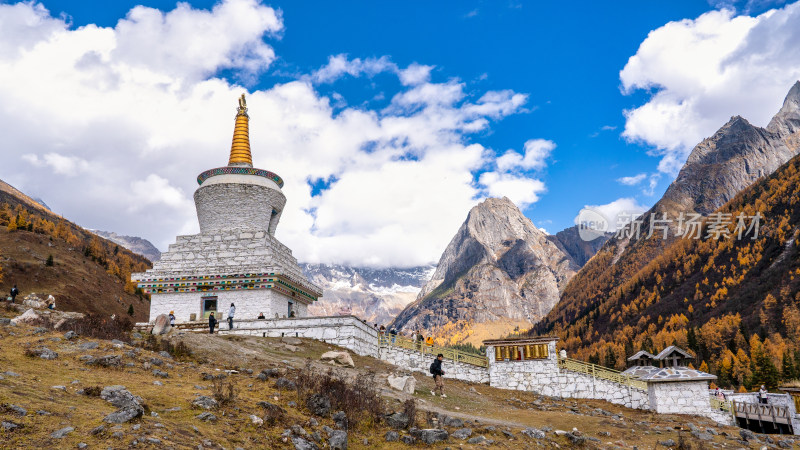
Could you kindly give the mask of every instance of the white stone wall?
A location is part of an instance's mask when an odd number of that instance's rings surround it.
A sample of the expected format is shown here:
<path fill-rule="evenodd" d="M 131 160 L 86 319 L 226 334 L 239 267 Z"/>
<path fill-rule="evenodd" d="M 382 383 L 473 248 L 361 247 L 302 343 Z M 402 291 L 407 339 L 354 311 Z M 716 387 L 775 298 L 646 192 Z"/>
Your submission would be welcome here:
<path fill-rule="evenodd" d="M 529 391 L 548 396 L 570 398 L 599 399 L 636 409 L 649 409 L 649 400 L 646 392 L 629 386 L 571 371 L 563 370 L 558 367 L 555 342 L 550 342 L 549 347 L 549 358 L 523 361 L 495 361 L 494 345 L 487 347 L 487 355 L 490 361 L 489 368 L 490 385 L 497 388 Z"/>
<path fill-rule="evenodd" d="M 194 193 L 194 197 L 201 234 L 210 235 L 233 229 L 267 231 L 270 227 L 273 209 L 278 212 L 282 211 L 286 201 L 285 195 L 279 190 L 256 184 L 229 183 L 219 184 L 209 184 L 201 185 Z M 274 222 L 272 234 L 278 222 Z M 255 178 L 262 178 L 257 176 L 251 176 Z"/>
<path fill-rule="evenodd" d="M 416 372 L 420 372 L 431 376 L 429 371 L 430 365 L 436 357 L 432 354 L 408 349 L 390 346 L 380 348 L 380 359 L 395 365 L 401 368 Z M 478 383 L 489 383 L 489 372 L 487 368 L 456 362 L 445 358 L 442 365 L 445 372 L 445 379 L 449 378 Z"/>
<path fill-rule="evenodd" d="M 730 425 L 734 424 L 731 413 L 712 409 L 710 403 L 708 392 L 708 380 L 690 381 L 661 382 L 648 382 L 648 396 L 652 410 L 658 413 L 667 414 L 684 414 L 705 416 L 721 424 Z"/>
<path fill-rule="evenodd" d="M 273 337 L 292 336 L 319 340 L 346 348 L 359 355 L 380 358 L 378 346 L 378 331 L 362 322 L 354 316 L 330 316 L 328 317 L 314 317 L 270 319 L 260 320 L 235 320 L 233 331 L 228 331 L 225 323 L 221 327 L 221 333 Z"/>
<path fill-rule="evenodd" d="M 149 321 L 153 322 L 158 315 L 175 311 L 176 323 L 190 322 L 190 314 L 196 314 L 196 321 L 203 320 L 202 313 L 202 297 L 209 295 L 217 296 L 217 307 L 218 311 L 215 315 L 219 321 L 227 320 L 230 304 L 234 303 L 236 307 L 235 320 L 256 319 L 262 311 L 267 318 L 274 318 L 276 313 L 281 317 L 286 317 L 288 310 L 289 297 L 268 289 L 246 290 L 216 291 L 204 293 L 196 292 L 185 293 L 151 294 L 150 315 Z M 307 306 L 295 301 L 295 309 L 298 317 L 304 317 L 307 313 Z M 226 324 L 221 328 L 227 328 Z"/>

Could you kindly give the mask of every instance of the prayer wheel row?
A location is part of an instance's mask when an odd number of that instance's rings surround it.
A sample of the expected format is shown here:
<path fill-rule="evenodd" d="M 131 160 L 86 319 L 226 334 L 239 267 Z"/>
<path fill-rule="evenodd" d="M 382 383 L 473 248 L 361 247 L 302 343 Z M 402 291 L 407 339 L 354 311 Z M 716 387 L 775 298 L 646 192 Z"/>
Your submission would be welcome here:
<path fill-rule="evenodd" d="M 524 360 L 543 359 L 548 358 L 549 355 L 548 344 L 530 344 L 518 346 L 514 345 L 510 346 L 495 346 L 495 361 L 512 360 L 523 360 L 523 354 L 524 356 Z"/>

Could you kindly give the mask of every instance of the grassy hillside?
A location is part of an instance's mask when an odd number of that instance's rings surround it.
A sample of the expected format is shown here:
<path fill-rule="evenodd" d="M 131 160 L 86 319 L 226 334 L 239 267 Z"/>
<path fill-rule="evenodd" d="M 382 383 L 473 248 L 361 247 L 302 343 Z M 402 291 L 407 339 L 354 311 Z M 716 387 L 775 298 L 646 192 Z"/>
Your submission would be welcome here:
<path fill-rule="evenodd" d="M 763 217 L 757 239 L 711 239 L 643 239 L 623 249 L 618 241 L 598 253 L 567 286 L 558 305 L 532 332 L 537 333 L 556 333 L 563 339 L 562 344 L 575 357 L 621 368 L 625 366 L 625 358 L 641 348 L 652 351 L 674 344 L 689 348 L 697 354 L 696 366 L 703 365 L 718 375 L 722 385 L 750 387 L 762 383 L 774 386 L 780 382 L 800 376 L 800 252 L 797 239 L 800 232 L 800 156 L 783 166 L 772 175 L 743 191 L 720 209 L 719 213 L 754 215 L 758 212 Z M 707 236 L 710 222 L 706 219 L 702 235 Z M 608 268 L 617 257 L 620 263 Z M 736 222 L 727 227 L 732 233 Z"/>
<path fill-rule="evenodd" d="M 130 273 L 145 270 L 152 266 L 148 260 L 90 232 L 55 214 L 9 185 L 0 181 L 0 294 L 5 298 L 13 285 L 17 285 L 20 291 L 19 302 L 26 294 L 37 293 L 42 298 L 52 294 L 59 309 L 81 312 L 96 312 L 106 314 L 126 315 L 133 305 L 133 320 L 140 321 L 147 320 L 149 311 L 149 301 L 130 281 Z"/>
<path fill-rule="evenodd" d="M 430 376 L 416 373 L 417 387 L 413 395 L 389 389 L 385 375 L 402 369 L 375 359 L 353 355 L 356 368 L 333 368 L 317 361 L 323 352 L 342 349 L 321 342 L 303 339 L 290 346 L 275 338 L 173 333 L 160 342 L 123 331 L 117 337 L 132 345 L 116 346 L 110 341 L 81 335 L 69 341 L 64 333 L 27 326 L 12 327 L 0 325 L 0 356 L 4 371 L 0 380 L 0 419 L 16 427 L 0 429 L 6 448 L 75 448 L 82 442 L 93 448 L 199 448 L 257 448 L 292 449 L 297 439 L 315 443 L 320 448 L 330 448 L 327 428 L 339 429 L 331 415 L 341 409 L 348 417 L 347 441 L 349 449 L 454 448 L 541 448 L 654 448 L 667 439 L 692 445 L 710 445 L 694 438 L 686 427 L 712 428 L 714 445 L 724 448 L 739 448 L 737 428 L 721 427 L 704 418 L 653 414 L 594 400 L 574 401 L 543 397 L 527 392 L 501 390 L 482 385 L 446 380 L 448 398 L 432 397 L 428 391 L 434 386 Z M 313 372 L 320 379 L 348 380 L 349 391 L 339 382 L 328 382 L 339 391 L 373 398 L 362 410 L 339 403 L 328 413 L 314 416 L 305 401 L 312 394 L 331 394 L 330 387 L 319 385 L 311 390 L 278 387 L 278 377 L 306 387 Z M 409 428 L 443 427 L 450 435 L 446 441 L 429 446 L 385 440 L 390 430 L 408 438 L 415 433 L 410 429 L 393 430 L 382 415 L 402 410 L 410 400 L 417 411 Z M 96 395 L 103 387 L 122 384 L 132 394 L 140 397 L 145 411 L 143 416 L 118 425 L 102 422 L 116 408 Z M 219 399 L 220 404 L 208 411 L 191 404 L 200 395 Z M 117 355 L 117 364 L 107 367 L 86 364 L 86 359 Z M 59 355 L 53 361 L 27 355 L 43 345 Z M 522 431 L 531 427 L 545 431 L 538 437 L 526 436 Z M 68 427 L 74 429 L 62 438 L 51 438 L 50 434 Z M 452 432 L 468 427 L 472 435 L 459 439 Z M 157 353 L 167 341 L 174 357 Z M 568 436 L 555 430 L 571 430 L 577 426 L 579 434 Z M 18 312 L 0 309 L 0 316 L 11 317 Z M 275 375 L 258 379 L 262 370 L 271 370 Z M 358 389 L 358 379 L 375 381 Z M 199 419 L 201 413 L 213 414 L 214 420 Z M 154 374 L 155 369 L 165 373 L 166 377 Z M 367 409 L 380 413 L 376 418 Z M 27 411 L 20 416 L 18 407 Z"/>

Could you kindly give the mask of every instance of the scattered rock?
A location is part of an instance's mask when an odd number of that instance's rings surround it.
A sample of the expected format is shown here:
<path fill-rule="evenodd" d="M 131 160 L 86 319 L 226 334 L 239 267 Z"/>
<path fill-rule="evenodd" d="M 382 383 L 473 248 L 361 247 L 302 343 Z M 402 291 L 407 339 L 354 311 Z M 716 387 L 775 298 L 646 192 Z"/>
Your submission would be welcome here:
<path fill-rule="evenodd" d="M 508 439 L 512 439 L 514 438 L 514 434 L 511 432 L 507 430 L 501 430 L 501 431 L 505 437 L 506 436 Z"/>
<path fill-rule="evenodd" d="M 12 325 L 11 319 L 5 318 L 0 318 L 0 326 L 5 326 Z"/>
<path fill-rule="evenodd" d="M 15 429 L 20 428 L 20 425 L 10 421 L 2 421 L 2 422 L 1 426 L 4 431 L 12 431 Z"/>
<path fill-rule="evenodd" d="M 170 331 L 171 327 L 169 323 L 169 317 L 165 314 L 160 314 L 155 318 L 154 325 L 151 332 L 154 335 L 160 335 L 168 333 Z"/>
<path fill-rule="evenodd" d="M 101 425 L 89 431 L 90 435 L 97 435 L 103 433 L 105 430 L 105 426 L 103 425 Z"/>
<path fill-rule="evenodd" d="M 330 400 L 327 396 L 320 394 L 315 394 L 307 398 L 306 405 L 311 412 L 315 415 L 323 417 L 327 416 L 330 412 L 331 405 Z"/>
<path fill-rule="evenodd" d="M 153 373 L 154 376 L 162 378 L 168 378 L 169 376 L 169 374 L 158 369 L 154 369 L 152 373 Z"/>
<path fill-rule="evenodd" d="M 168 352 L 163 350 L 159 352 L 159 356 L 171 360 L 173 359 L 172 355 Z"/>
<path fill-rule="evenodd" d="M 5 375 L 13 377 L 20 377 L 20 374 L 17 373 L 12 371 L 8 371 L 4 372 Z"/>
<path fill-rule="evenodd" d="M 66 387 L 62 385 L 57 385 L 55 386 L 51 386 L 51 389 L 56 390 L 66 391 Z"/>
<path fill-rule="evenodd" d="M 567 432 L 566 436 L 573 446 L 581 446 L 585 443 L 586 439 L 585 437 L 581 435 L 577 432 Z"/>
<path fill-rule="evenodd" d="M 155 366 L 159 366 L 159 367 L 163 365 L 163 360 L 162 360 L 158 358 L 151 358 L 149 361 L 150 364 Z"/>
<path fill-rule="evenodd" d="M 80 345 L 79 344 L 79 348 L 83 350 L 89 350 L 96 349 L 100 346 L 97 342 L 87 342 Z"/>
<path fill-rule="evenodd" d="M 39 348 L 30 349 L 29 351 L 31 355 L 37 356 L 42 359 L 49 360 L 53 360 L 58 358 L 58 354 L 46 347 L 37 347 Z"/>
<path fill-rule="evenodd" d="M 395 413 L 388 415 L 386 419 L 388 425 L 395 429 L 404 429 L 408 427 L 410 422 L 410 418 L 405 414 L 401 412 L 395 412 Z"/>
<path fill-rule="evenodd" d="M 118 355 L 105 355 L 87 360 L 85 364 L 98 366 L 105 367 L 119 367 L 121 364 L 121 357 Z"/>
<path fill-rule="evenodd" d="M 713 440 L 713 435 L 709 434 L 711 433 L 704 432 L 697 430 L 691 430 L 691 435 L 697 439 L 705 441 L 708 441 Z"/>
<path fill-rule="evenodd" d="M 251 423 L 257 426 L 263 425 L 264 421 L 259 417 L 255 415 L 250 415 L 249 417 L 251 421 Z"/>
<path fill-rule="evenodd" d="M 416 442 L 416 438 L 415 438 L 412 436 L 407 435 L 403 435 L 400 439 L 404 444 L 410 445 L 414 445 Z"/>
<path fill-rule="evenodd" d="M 77 336 L 77 335 L 74 331 L 70 330 L 71 331 L 67 331 L 64 335 L 64 339 L 69 340 L 75 339 Z"/>
<path fill-rule="evenodd" d="M 28 309 L 25 313 L 10 320 L 11 324 L 16 325 L 23 323 L 27 323 L 36 321 L 40 319 L 40 316 L 32 309 Z"/>
<path fill-rule="evenodd" d="M 143 338 L 143 337 L 140 333 L 136 332 L 132 332 L 131 335 L 132 338 L 138 340 L 144 339 Z"/>
<path fill-rule="evenodd" d="M 5 405 L 6 410 L 11 412 L 18 416 L 23 417 L 27 415 L 27 410 L 24 408 L 17 405 L 9 404 L 11 405 Z"/>
<path fill-rule="evenodd" d="M 126 344 L 122 341 L 116 339 L 112 339 L 111 342 L 112 346 L 119 349 L 123 348 Z"/>
<path fill-rule="evenodd" d="M 78 449 L 84 449 L 88 448 L 88 444 L 81 442 L 82 443 L 78 443 L 77 446 Z"/>
<path fill-rule="evenodd" d="M 295 450 L 317 450 L 319 446 L 301 437 L 292 437 L 292 442 L 294 446 Z"/>
<path fill-rule="evenodd" d="M 785 448 L 789 449 L 792 448 L 792 443 L 786 440 L 780 440 L 782 441 L 778 441 L 777 444 L 780 448 Z"/>
<path fill-rule="evenodd" d="M 463 440 L 468 439 L 472 434 L 473 430 L 470 428 L 462 428 L 455 431 L 451 434 L 452 437 Z"/>
<path fill-rule="evenodd" d="M 674 447 L 677 445 L 675 441 L 672 439 L 668 439 L 664 441 L 660 441 L 659 444 L 665 447 Z"/>
<path fill-rule="evenodd" d="M 487 440 L 484 436 L 480 435 L 469 439 L 467 442 L 470 444 L 480 444 Z"/>
<path fill-rule="evenodd" d="M 292 390 L 296 389 L 296 385 L 295 382 L 283 377 L 277 379 L 274 387 L 278 389 L 281 389 Z"/>
<path fill-rule="evenodd" d="M 216 421 L 217 417 L 213 414 L 207 411 L 203 412 L 196 416 L 197 419 L 204 421 Z"/>
<path fill-rule="evenodd" d="M 742 439 L 746 441 L 756 440 L 756 436 L 755 435 L 752 431 L 745 429 L 741 429 L 740 428 L 739 433 Z"/>
<path fill-rule="evenodd" d="M 531 438 L 538 439 L 544 439 L 546 436 L 545 432 L 541 430 L 534 428 L 527 428 L 523 430 L 522 429 L 521 433 Z"/>
<path fill-rule="evenodd" d="M 394 389 L 410 394 L 414 393 L 416 385 L 416 379 L 412 376 L 397 376 L 390 374 L 387 379 L 388 385 Z"/>
<path fill-rule="evenodd" d="M 157 445 L 161 444 L 161 441 L 157 438 L 152 437 L 148 437 L 144 440 L 148 443 L 152 444 Z"/>
<path fill-rule="evenodd" d="M 342 430 L 348 430 L 348 419 L 346 415 L 343 411 L 339 411 L 334 414 L 332 418 L 336 427 Z"/>
<path fill-rule="evenodd" d="M 464 426 L 463 420 L 457 418 L 446 416 L 445 416 L 439 420 L 447 427 L 460 428 Z"/>
<path fill-rule="evenodd" d="M 106 387 L 100 392 L 100 397 L 118 408 L 118 410 L 106 416 L 103 420 L 108 423 L 124 423 L 136 418 L 140 417 L 144 414 L 144 409 L 141 405 L 141 398 L 135 396 L 126 390 L 124 386 L 115 385 Z"/>
<path fill-rule="evenodd" d="M 324 362 L 328 362 L 333 364 L 337 364 L 341 366 L 354 368 L 355 365 L 349 353 L 344 351 L 330 351 L 321 355 L 320 360 Z"/>
<path fill-rule="evenodd" d="M 348 437 L 347 432 L 342 430 L 335 430 L 329 438 L 328 443 L 332 450 L 347 450 Z"/>
<path fill-rule="evenodd" d="M 291 433 L 292 433 L 299 436 L 307 436 L 308 434 L 304 428 L 301 426 L 296 424 L 291 427 Z"/>
<path fill-rule="evenodd" d="M 193 406 L 209 410 L 214 409 L 218 407 L 218 402 L 214 399 L 210 397 L 206 396 L 198 396 L 192 403 Z"/>
<path fill-rule="evenodd" d="M 154 385 L 159 386 L 163 386 L 163 383 L 157 380 L 156 379 L 153 383 Z"/>
<path fill-rule="evenodd" d="M 388 431 L 385 435 L 384 437 L 387 442 L 394 442 L 399 440 L 399 434 L 395 431 Z"/>
<path fill-rule="evenodd" d="M 303 341 L 301 339 L 294 337 L 289 336 L 285 336 L 281 338 L 281 342 L 285 344 L 288 344 L 293 346 L 297 346 L 302 345 Z"/>
<path fill-rule="evenodd" d="M 448 434 L 446 430 L 440 429 L 421 429 L 412 428 L 409 432 L 416 438 L 425 443 L 430 445 L 438 442 L 442 442 L 448 440 Z"/>
<path fill-rule="evenodd" d="M 69 426 L 58 430 L 50 434 L 50 437 L 53 438 L 59 439 L 63 438 L 74 430 L 74 428 Z"/>

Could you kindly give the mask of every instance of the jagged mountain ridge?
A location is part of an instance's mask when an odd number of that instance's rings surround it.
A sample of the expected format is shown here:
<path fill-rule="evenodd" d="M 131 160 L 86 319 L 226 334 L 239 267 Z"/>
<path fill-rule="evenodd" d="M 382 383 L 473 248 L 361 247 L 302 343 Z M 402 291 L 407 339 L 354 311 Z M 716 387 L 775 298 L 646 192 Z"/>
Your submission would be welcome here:
<path fill-rule="evenodd" d="M 577 225 L 563 229 L 554 235 L 549 235 L 548 238 L 561 245 L 578 267 L 583 267 L 613 235 L 613 233 L 605 233 L 590 241 L 586 241 L 580 237 Z"/>
<path fill-rule="evenodd" d="M 90 230 L 91 232 L 111 241 L 135 253 L 145 257 L 153 263 L 161 259 L 161 252 L 149 241 L 143 238 L 133 236 L 121 235 L 114 232 L 110 232 L 98 230 Z"/>
<path fill-rule="evenodd" d="M 648 229 L 650 213 L 667 214 L 674 219 L 680 213 L 710 213 L 740 195 L 758 188 L 750 187 L 762 177 L 768 176 L 782 165 L 800 152 L 800 81 L 790 89 L 781 109 L 766 128 L 757 127 L 736 115 L 711 137 L 704 140 L 694 148 L 677 178 L 670 186 L 662 198 L 645 214 L 642 230 Z M 603 338 L 600 334 L 585 335 L 586 330 L 606 329 L 612 311 L 620 304 L 623 286 L 628 286 L 631 280 L 646 277 L 655 261 L 662 261 L 664 252 L 682 242 L 672 236 L 668 239 L 610 239 L 593 259 L 588 262 L 568 284 L 558 304 L 535 328 L 534 333 L 557 332 L 564 339 L 580 336 L 579 345 L 572 341 L 571 350 L 586 349 Z M 649 308 L 660 313 L 673 313 L 663 301 L 663 292 L 657 292 Z M 713 318 L 715 314 L 706 314 L 705 319 Z M 751 308 L 740 302 L 739 308 Z M 636 307 L 640 314 L 645 315 L 640 307 Z M 583 333 L 579 333 L 576 327 L 582 327 Z"/>
<path fill-rule="evenodd" d="M 560 244 L 552 240 L 540 230 L 507 198 L 490 198 L 472 208 L 466 219 L 445 250 L 430 281 L 423 287 L 415 301 L 399 314 L 391 324 L 399 329 L 412 330 L 423 330 L 451 342 L 467 341 L 479 344 L 484 331 L 496 335 L 510 331 L 515 327 L 528 327 L 546 314 L 558 300 L 560 292 L 578 267 Z"/>
<path fill-rule="evenodd" d="M 306 276 L 313 282 L 323 288 L 323 297 L 308 308 L 310 313 L 317 316 L 349 313 L 366 320 L 371 323 L 387 324 L 407 305 L 415 299 L 420 289 L 430 277 L 434 266 L 423 266 L 408 268 L 387 268 L 383 269 L 361 268 L 335 264 L 319 264 L 301 263 L 300 266 Z"/>

